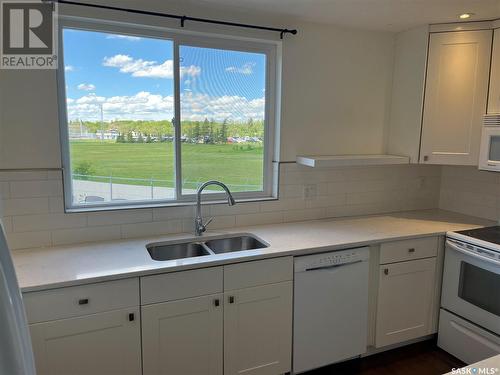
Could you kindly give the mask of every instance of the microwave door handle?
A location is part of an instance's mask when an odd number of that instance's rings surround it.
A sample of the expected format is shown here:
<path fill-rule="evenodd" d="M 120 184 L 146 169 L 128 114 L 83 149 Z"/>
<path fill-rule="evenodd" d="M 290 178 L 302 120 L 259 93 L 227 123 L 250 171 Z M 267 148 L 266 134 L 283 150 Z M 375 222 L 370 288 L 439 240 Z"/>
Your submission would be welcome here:
<path fill-rule="evenodd" d="M 447 246 L 457 251 L 470 256 L 477 259 L 493 264 L 497 266 L 500 265 L 500 261 L 495 260 L 481 255 L 461 248 L 457 246 L 448 240 L 446 242 L 446 246 Z"/>

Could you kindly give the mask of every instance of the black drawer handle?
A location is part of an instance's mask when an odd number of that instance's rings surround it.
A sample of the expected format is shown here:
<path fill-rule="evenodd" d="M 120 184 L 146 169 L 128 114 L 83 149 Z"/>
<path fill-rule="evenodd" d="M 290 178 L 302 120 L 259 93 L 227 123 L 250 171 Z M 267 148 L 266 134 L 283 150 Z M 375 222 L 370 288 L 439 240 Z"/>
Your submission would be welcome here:
<path fill-rule="evenodd" d="M 79 305 L 85 305 L 89 304 L 89 299 L 87 298 L 83 298 L 85 299 L 79 299 L 78 302 Z"/>
<path fill-rule="evenodd" d="M 409 248 L 408 251 L 410 253 L 414 253 L 415 252 L 415 248 Z"/>
<path fill-rule="evenodd" d="M 384 274 L 387 275 L 389 274 L 389 269 L 387 268 L 384 269 Z"/>
<path fill-rule="evenodd" d="M 128 318 L 129 321 L 134 321 L 135 319 L 135 314 L 133 313 L 129 313 Z"/>
<path fill-rule="evenodd" d="M 235 299 L 234 296 L 229 296 L 229 302 L 230 304 L 234 303 Z"/>
<path fill-rule="evenodd" d="M 214 306 L 218 307 L 220 305 L 220 301 L 218 298 L 214 300 Z"/>

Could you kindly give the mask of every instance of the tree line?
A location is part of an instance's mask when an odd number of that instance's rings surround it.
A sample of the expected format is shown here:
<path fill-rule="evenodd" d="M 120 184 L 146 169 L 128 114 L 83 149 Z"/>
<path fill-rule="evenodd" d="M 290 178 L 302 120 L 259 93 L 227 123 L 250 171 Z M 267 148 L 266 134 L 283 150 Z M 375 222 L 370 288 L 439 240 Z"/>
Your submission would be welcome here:
<path fill-rule="evenodd" d="M 71 134 L 84 131 L 95 134 L 102 131 L 107 132 L 114 131 L 118 133 L 117 142 L 142 142 L 147 143 L 158 140 L 162 141 L 171 139 L 174 135 L 174 128 L 171 121 L 163 120 L 121 120 L 105 122 L 72 120 L 69 124 Z M 264 121 L 250 118 L 245 122 L 236 122 L 226 119 L 222 121 L 217 121 L 206 118 L 202 121 L 191 121 L 187 120 L 181 122 L 181 136 L 192 142 L 202 141 L 205 143 L 226 143 L 229 137 L 238 138 L 248 137 L 258 139 L 263 139 L 264 135 Z"/>

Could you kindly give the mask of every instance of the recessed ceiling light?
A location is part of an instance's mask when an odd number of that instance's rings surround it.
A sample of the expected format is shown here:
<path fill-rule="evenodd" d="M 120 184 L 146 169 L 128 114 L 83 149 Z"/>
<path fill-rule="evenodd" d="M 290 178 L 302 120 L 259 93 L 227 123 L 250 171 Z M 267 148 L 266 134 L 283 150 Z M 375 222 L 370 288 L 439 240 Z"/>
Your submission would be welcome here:
<path fill-rule="evenodd" d="M 461 19 L 468 19 L 474 14 L 472 13 L 462 13 L 464 14 L 460 14 L 459 17 Z"/>

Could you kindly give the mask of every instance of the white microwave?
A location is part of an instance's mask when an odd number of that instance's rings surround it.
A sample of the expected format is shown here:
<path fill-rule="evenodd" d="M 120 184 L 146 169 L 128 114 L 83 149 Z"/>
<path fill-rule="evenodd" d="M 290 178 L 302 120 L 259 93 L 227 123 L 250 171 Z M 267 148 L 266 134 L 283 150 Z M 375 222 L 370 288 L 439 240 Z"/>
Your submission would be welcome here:
<path fill-rule="evenodd" d="M 483 170 L 496 171 L 500 172 L 500 114 L 490 114 L 484 116 L 484 126 L 483 124 L 479 161 L 479 169 Z"/>

